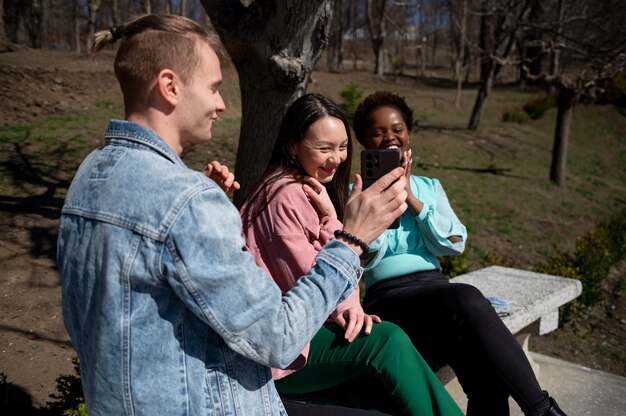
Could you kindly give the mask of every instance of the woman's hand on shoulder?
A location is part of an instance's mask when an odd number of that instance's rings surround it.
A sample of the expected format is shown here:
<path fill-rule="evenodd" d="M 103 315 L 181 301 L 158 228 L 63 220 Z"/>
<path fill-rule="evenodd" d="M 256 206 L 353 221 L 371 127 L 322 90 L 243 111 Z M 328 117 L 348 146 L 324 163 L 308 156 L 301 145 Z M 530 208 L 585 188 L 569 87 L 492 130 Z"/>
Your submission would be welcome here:
<path fill-rule="evenodd" d="M 231 194 L 236 190 L 240 189 L 240 184 L 234 179 L 234 174 L 230 172 L 227 166 L 221 164 L 217 161 L 212 161 L 204 168 L 202 172 L 208 177 L 217 183 L 227 194 Z"/>
<path fill-rule="evenodd" d="M 336 210 L 327 192 L 326 187 L 322 185 L 319 181 L 311 177 L 305 177 L 303 181 L 307 182 L 303 185 L 303 190 L 311 204 L 316 210 L 320 218 L 326 217 L 337 218 Z"/>
<path fill-rule="evenodd" d="M 352 307 L 343 311 L 335 318 L 335 322 L 344 329 L 344 336 L 350 343 L 354 340 L 362 330 L 367 336 L 371 333 L 373 322 L 380 323 L 381 319 L 376 315 L 369 315 L 363 312 L 362 308 L 358 307 Z"/>

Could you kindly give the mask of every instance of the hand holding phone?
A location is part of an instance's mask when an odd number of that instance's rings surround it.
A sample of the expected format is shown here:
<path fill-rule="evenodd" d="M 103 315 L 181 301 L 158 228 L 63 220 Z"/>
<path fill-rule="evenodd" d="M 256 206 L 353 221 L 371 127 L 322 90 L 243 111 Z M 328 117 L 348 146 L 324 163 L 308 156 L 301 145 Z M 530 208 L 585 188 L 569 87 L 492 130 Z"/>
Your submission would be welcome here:
<path fill-rule="evenodd" d="M 366 149 L 361 152 L 361 174 L 363 181 L 363 190 L 366 189 L 380 178 L 395 168 L 401 166 L 401 159 L 399 149 Z M 399 217 L 387 228 L 394 229 L 399 228 Z"/>

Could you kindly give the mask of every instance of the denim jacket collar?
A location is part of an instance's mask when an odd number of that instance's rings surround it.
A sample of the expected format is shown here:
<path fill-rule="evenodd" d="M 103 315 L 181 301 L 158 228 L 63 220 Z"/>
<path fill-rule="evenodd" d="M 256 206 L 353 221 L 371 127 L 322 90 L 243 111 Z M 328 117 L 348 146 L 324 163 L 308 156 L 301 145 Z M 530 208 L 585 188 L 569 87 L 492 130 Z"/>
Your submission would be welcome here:
<path fill-rule="evenodd" d="M 139 124 L 130 121 L 113 119 L 110 123 L 105 133 L 105 141 L 109 142 L 120 139 L 149 147 L 174 163 L 181 166 L 186 166 L 182 160 L 161 137 L 151 130 Z"/>

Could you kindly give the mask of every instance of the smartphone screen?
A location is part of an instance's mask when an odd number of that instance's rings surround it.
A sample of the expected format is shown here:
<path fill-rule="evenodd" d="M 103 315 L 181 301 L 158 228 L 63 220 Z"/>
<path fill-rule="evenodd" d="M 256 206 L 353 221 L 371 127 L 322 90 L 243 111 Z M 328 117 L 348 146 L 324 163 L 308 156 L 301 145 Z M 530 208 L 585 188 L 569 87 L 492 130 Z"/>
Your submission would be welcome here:
<path fill-rule="evenodd" d="M 363 181 L 363 189 L 366 189 L 379 179 L 381 177 L 400 165 L 400 153 L 399 149 L 366 149 L 361 152 L 361 174 Z M 387 228 L 392 228 L 394 229 L 399 227 L 399 217 Z"/>

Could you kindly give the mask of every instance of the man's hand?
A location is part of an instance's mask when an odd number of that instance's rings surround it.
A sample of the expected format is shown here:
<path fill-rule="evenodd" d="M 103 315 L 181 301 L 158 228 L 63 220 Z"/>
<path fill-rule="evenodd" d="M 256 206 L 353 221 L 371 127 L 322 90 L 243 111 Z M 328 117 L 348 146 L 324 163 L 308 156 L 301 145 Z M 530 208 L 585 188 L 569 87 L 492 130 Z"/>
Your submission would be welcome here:
<path fill-rule="evenodd" d="M 398 167 L 382 177 L 364 191 L 362 191 L 362 178 L 357 174 L 354 186 L 346 207 L 343 223 L 345 231 L 359 238 L 368 244 L 378 237 L 389 225 L 407 209 L 406 201 L 407 197 L 406 187 L 407 181 L 404 168 Z"/>
<path fill-rule="evenodd" d="M 343 311 L 335 318 L 335 322 L 342 328 L 344 329 L 344 337 L 351 343 L 358 335 L 363 330 L 366 335 L 370 335 L 374 321 L 380 324 L 381 320 L 377 315 L 366 315 L 360 307 L 352 307 Z"/>
<path fill-rule="evenodd" d="M 234 174 L 230 172 L 227 166 L 223 165 L 216 161 L 212 161 L 203 169 L 203 173 L 214 181 L 229 195 L 240 188 L 240 184 L 234 179 Z"/>

